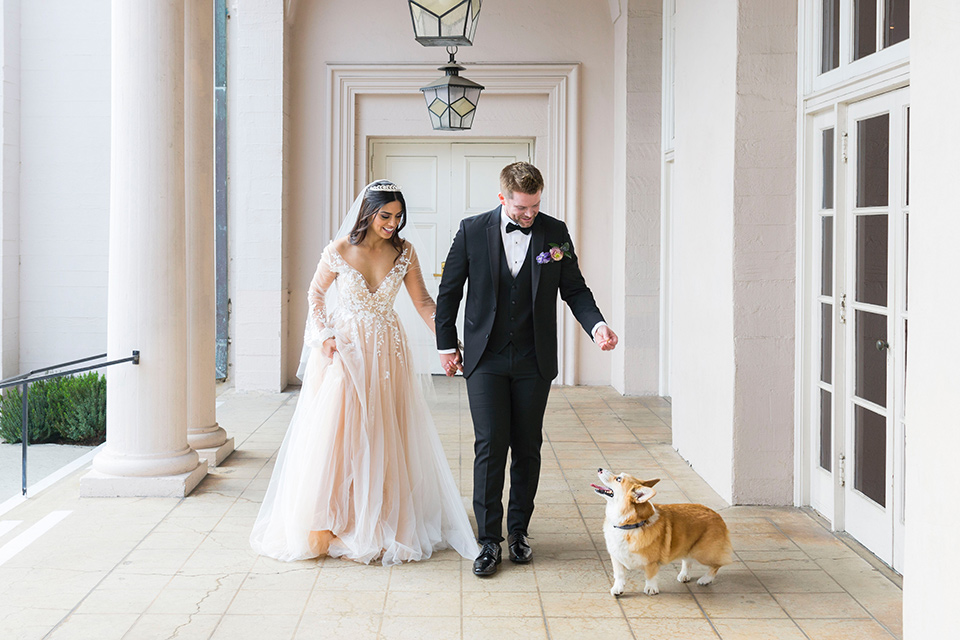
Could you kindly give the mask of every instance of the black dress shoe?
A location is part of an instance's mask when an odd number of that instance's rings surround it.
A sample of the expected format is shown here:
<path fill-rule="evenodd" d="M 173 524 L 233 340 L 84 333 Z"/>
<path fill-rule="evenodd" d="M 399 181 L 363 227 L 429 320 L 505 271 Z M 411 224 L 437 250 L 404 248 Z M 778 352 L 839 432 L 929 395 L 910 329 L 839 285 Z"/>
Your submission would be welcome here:
<path fill-rule="evenodd" d="M 476 576 L 490 576 L 497 572 L 497 565 L 501 563 L 501 548 L 499 543 L 488 542 L 483 544 L 479 555 L 476 559 L 473 565 L 473 571 Z"/>
<path fill-rule="evenodd" d="M 509 535 L 508 539 L 509 545 L 509 556 L 512 562 L 522 564 L 529 563 L 532 559 L 532 550 L 527 540 L 528 536 L 524 533 L 516 532 Z"/>

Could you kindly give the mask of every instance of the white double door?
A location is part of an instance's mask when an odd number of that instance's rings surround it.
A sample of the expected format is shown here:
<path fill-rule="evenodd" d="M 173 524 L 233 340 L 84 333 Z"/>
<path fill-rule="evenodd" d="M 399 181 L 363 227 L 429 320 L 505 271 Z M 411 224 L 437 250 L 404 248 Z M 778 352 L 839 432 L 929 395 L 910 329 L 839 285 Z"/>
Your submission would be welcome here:
<path fill-rule="evenodd" d="M 407 224 L 415 225 L 423 246 L 416 247 L 428 290 L 436 298 L 446 256 L 460 222 L 463 218 L 490 210 L 498 205 L 499 173 L 505 165 L 519 161 L 532 161 L 533 141 L 523 140 L 468 143 L 455 142 L 375 140 L 370 143 L 370 179 L 387 178 L 402 186 L 409 216 Z M 463 336 L 463 311 L 463 302 L 458 317 L 458 333 Z M 437 357 L 433 372 L 442 374 Z"/>
<path fill-rule="evenodd" d="M 906 88 L 838 108 L 815 119 L 810 147 L 814 159 L 814 240 L 816 269 L 812 270 L 815 290 L 810 321 L 815 340 L 811 350 L 813 379 L 810 428 L 811 503 L 839 529 L 847 532 L 892 567 L 902 571 L 904 522 L 904 463 L 906 452 L 905 390 L 908 325 L 907 279 L 909 223 L 908 157 L 909 95 Z"/>

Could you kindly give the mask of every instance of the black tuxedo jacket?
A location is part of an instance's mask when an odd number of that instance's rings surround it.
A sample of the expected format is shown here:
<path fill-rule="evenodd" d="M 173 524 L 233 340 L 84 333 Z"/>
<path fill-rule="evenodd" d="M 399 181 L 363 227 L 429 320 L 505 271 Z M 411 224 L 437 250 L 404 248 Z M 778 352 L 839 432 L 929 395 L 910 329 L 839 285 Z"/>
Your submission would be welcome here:
<path fill-rule="evenodd" d="M 464 322 L 464 374 L 470 376 L 486 347 L 495 319 L 500 266 L 503 251 L 500 227 L 501 206 L 491 211 L 464 219 L 461 223 L 447 257 L 439 290 L 435 320 L 438 350 L 457 348 L 456 319 L 463 294 L 463 285 L 469 281 Z M 556 300 L 558 292 L 588 335 L 597 323 L 604 320 L 580 271 L 568 230 L 563 222 L 541 212 L 537 216 L 532 227 L 530 246 L 535 351 L 541 376 L 550 381 L 558 374 L 557 353 L 557 321 Z M 539 264 L 535 256 L 549 249 L 551 244 L 561 245 L 570 243 L 569 256 L 559 261 Z"/>

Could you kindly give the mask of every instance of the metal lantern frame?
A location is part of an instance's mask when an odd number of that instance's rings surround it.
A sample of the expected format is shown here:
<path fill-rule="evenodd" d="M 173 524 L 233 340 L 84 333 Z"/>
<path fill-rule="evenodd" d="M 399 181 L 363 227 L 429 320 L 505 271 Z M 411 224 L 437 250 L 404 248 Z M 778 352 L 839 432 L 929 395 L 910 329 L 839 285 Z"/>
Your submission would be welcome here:
<path fill-rule="evenodd" d="M 417 42 L 424 46 L 471 46 L 475 35 L 482 2 L 478 0 L 407 0 Z"/>
<path fill-rule="evenodd" d="M 464 68 L 455 62 L 456 47 L 448 47 L 449 63 L 439 68 L 445 75 L 419 90 L 424 93 L 432 125 L 434 130 L 454 131 L 471 129 L 480 95 L 485 87 L 459 75 Z"/>

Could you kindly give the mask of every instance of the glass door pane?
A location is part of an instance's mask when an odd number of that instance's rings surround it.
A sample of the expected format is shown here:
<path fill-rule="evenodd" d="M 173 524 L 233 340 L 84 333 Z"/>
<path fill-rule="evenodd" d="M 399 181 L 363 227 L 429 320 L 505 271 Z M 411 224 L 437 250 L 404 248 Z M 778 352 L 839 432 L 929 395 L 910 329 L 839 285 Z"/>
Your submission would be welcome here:
<path fill-rule="evenodd" d="M 830 128 L 822 131 L 821 184 L 822 184 L 821 195 L 821 208 L 825 210 L 832 210 L 834 206 L 834 129 Z"/>
<path fill-rule="evenodd" d="M 854 488 L 879 505 L 886 506 L 886 461 L 887 421 L 885 417 L 858 405 L 855 410 L 855 455 Z"/>
<path fill-rule="evenodd" d="M 819 466 L 823 469 L 828 472 L 832 470 L 832 412 L 833 410 L 831 398 L 832 394 L 828 391 L 820 389 L 820 429 Z"/>
<path fill-rule="evenodd" d="M 885 0 L 884 13 L 884 48 L 900 42 L 909 38 L 910 16 L 910 4 L 909 0 Z"/>
<path fill-rule="evenodd" d="M 833 272 L 834 268 L 833 259 L 833 224 L 834 220 L 832 216 L 823 216 L 821 223 L 821 236 L 822 240 L 821 253 L 821 295 L 826 296 L 832 296 L 833 292 Z"/>
<path fill-rule="evenodd" d="M 887 269 L 888 239 L 888 216 L 884 214 L 857 216 L 856 240 L 857 244 L 856 253 L 857 262 L 856 279 L 856 301 L 879 306 L 886 306 L 888 292 Z"/>
<path fill-rule="evenodd" d="M 889 181 L 889 113 L 862 120 L 857 123 L 857 207 L 872 207 L 888 205 Z"/>
<path fill-rule="evenodd" d="M 857 310 L 855 321 L 855 390 L 856 396 L 882 407 L 886 407 L 887 375 L 886 359 L 887 351 L 887 316 L 863 311 Z"/>
<path fill-rule="evenodd" d="M 839 67 L 840 13 L 840 0 L 822 0 L 821 47 L 821 74 Z"/>
<path fill-rule="evenodd" d="M 876 52 L 877 48 L 877 0 L 854 0 L 854 61 Z"/>

